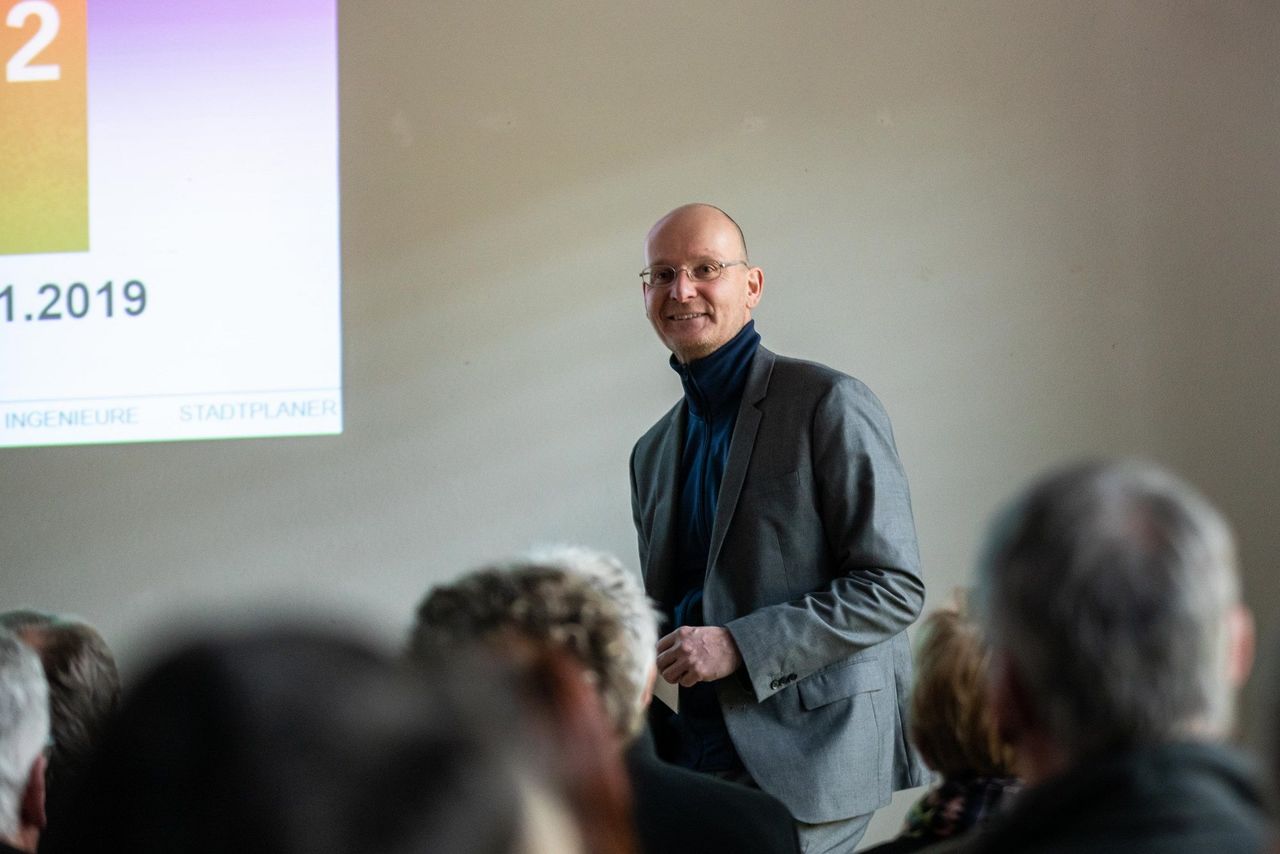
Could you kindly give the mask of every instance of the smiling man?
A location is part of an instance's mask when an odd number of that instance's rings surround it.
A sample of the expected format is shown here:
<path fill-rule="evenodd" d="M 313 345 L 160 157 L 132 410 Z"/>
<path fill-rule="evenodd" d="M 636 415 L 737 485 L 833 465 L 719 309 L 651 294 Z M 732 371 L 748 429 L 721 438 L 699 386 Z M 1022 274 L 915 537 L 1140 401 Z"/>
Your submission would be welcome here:
<path fill-rule="evenodd" d="M 893 790 L 924 784 L 924 769 L 907 745 L 902 715 L 910 683 L 910 655 L 905 630 L 918 616 L 924 596 L 907 485 L 886 413 L 874 395 L 860 381 L 827 367 L 776 355 L 762 347 L 751 317 L 763 294 L 764 271 L 750 263 L 741 229 L 725 212 L 711 205 L 693 203 L 668 213 L 649 231 L 642 282 L 646 312 L 684 386 L 684 397 L 637 442 L 631 458 L 632 503 L 646 588 L 671 618 L 671 631 L 658 641 L 660 677 L 679 687 L 679 711 L 651 715 L 660 755 L 677 764 L 762 788 L 782 801 L 795 817 L 804 852 L 852 851 L 875 808 L 887 803 Z"/>

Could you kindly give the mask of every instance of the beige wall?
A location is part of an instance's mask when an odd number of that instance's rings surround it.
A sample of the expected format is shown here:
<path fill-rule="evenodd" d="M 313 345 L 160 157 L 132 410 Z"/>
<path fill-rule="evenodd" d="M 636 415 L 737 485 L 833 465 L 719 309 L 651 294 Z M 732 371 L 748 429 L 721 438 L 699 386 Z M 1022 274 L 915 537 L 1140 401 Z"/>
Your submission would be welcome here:
<path fill-rule="evenodd" d="M 968 579 L 983 523 L 997 504 L 1036 471 L 1077 454 L 1143 453 L 1185 472 L 1230 512 L 1242 538 L 1247 591 L 1269 627 L 1279 591 L 1270 564 L 1279 551 L 1280 451 L 1277 447 L 1280 295 L 1280 6 L 1272 2 L 850 2 L 636 3 L 350 0 L 340 10 L 346 433 L 338 438 L 0 451 L 2 601 L 80 612 L 101 625 L 117 645 L 132 650 L 176 615 L 244 613 L 266 603 L 368 616 L 395 636 L 426 586 L 483 560 L 551 539 L 605 546 L 635 563 L 625 469 L 630 443 L 675 400 L 680 388 L 641 312 L 641 236 L 655 217 L 684 200 L 713 200 L 737 216 L 768 279 L 757 322 L 767 347 L 837 365 L 869 382 L 888 406 L 911 481 L 932 606 Z M 901 809 L 878 820 L 871 838 L 891 833 Z"/>

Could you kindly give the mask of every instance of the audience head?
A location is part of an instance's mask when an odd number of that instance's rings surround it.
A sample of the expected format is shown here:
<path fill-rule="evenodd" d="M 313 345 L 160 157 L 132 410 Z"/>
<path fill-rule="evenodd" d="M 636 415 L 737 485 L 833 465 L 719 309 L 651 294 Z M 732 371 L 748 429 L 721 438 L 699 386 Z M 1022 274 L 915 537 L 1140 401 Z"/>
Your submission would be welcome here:
<path fill-rule="evenodd" d="M 438 851 L 506 853 L 515 850 L 521 806 L 500 721 L 509 702 L 487 691 L 485 673 L 469 666 L 464 674 L 439 661 L 421 662 L 426 674 L 413 673 L 360 642 L 306 630 L 276 630 L 194 644 L 163 660 L 128 693 L 76 795 L 74 828 L 55 839 L 65 852 L 259 852 L 263 854 Z"/>
<path fill-rule="evenodd" d="M 1023 758 L 1024 745 L 1036 743 L 1048 774 L 1109 751 L 1185 739 L 1221 737 L 1230 727 L 1234 690 L 1246 677 L 1251 657 L 1252 624 L 1240 601 L 1233 539 L 1223 518 L 1188 485 L 1159 468 L 1132 462 L 1078 464 L 1038 480 L 998 522 L 979 572 L 979 594 L 994 661 L 992 680 L 998 716 Z"/>
<path fill-rule="evenodd" d="M 46 761 L 44 753 L 50 733 L 47 684 L 36 654 L 9 631 L 0 630 L 0 840 L 20 850 L 34 851 L 44 824 L 44 778 Z"/>
<path fill-rule="evenodd" d="M 533 552 L 522 560 L 486 567 L 430 591 L 419 608 L 410 643 L 410 654 L 495 638 L 511 632 L 567 649 L 585 668 L 599 691 L 606 712 L 622 739 L 629 740 L 640 732 L 652 684 L 657 636 L 657 616 L 635 578 L 613 556 L 579 547 L 560 547 Z"/>
<path fill-rule="evenodd" d="M 91 625 L 75 619 L 28 610 L 0 613 L 0 626 L 10 630 L 38 653 L 48 682 L 53 748 L 49 758 L 48 783 L 51 797 L 61 797 L 66 787 L 72 784 L 90 757 L 104 725 L 109 719 L 119 701 L 120 683 L 115 661 L 104 639 Z"/>
<path fill-rule="evenodd" d="M 937 610 L 923 622 L 917 653 L 917 670 L 911 705 L 911 738 L 926 763 L 946 779 L 970 777 L 1002 778 L 1015 776 L 1012 747 L 1000 737 L 987 696 L 987 673 L 991 658 L 979 627 L 957 609 Z"/>
<path fill-rule="evenodd" d="M 619 740 L 612 721 L 605 715 L 602 699 L 590 674 L 570 651 L 558 643 L 508 632 L 489 637 L 483 647 L 502 661 L 523 713 L 524 736 L 521 740 L 521 758 L 555 786 L 575 825 L 576 835 L 591 854 L 634 854 L 635 845 L 630 786 L 619 752 Z"/>

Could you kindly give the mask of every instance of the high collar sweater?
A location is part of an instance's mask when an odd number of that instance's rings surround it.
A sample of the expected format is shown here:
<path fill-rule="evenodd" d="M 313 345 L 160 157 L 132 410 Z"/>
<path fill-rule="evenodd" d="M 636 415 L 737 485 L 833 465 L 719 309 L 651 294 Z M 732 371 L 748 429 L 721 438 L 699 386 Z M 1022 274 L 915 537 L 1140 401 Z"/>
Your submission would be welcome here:
<path fill-rule="evenodd" d="M 702 596 L 721 481 L 727 463 L 732 436 L 746 380 L 761 338 L 750 320 L 736 336 L 706 357 L 684 365 L 672 357 L 671 364 L 680 376 L 685 392 L 685 429 L 680 468 L 676 550 L 676 576 L 672 600 L 664 603 L 672 619 L 672 627 L 703 625 Z M 676 738 L 671 758 L 679 765 L 705 771 L 734 769 L 738 764 L 712 684 L 702 683 L 681 691 L 681 713 L 671 721 Z"/>

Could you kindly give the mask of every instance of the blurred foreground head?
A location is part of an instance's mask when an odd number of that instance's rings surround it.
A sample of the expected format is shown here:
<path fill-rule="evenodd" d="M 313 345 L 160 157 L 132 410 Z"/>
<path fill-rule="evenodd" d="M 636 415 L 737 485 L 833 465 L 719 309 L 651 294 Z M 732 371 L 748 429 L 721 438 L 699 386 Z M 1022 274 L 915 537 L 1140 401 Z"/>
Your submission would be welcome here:
<path fill-rule="evenodd" d="M 0 841 L 21 851 L 35 851 L 44 823 L 44 799 L 45 749 L 50 731 L 46 681 L 36 654 L 8 631 L 0 630 Z"/>
<path fill-rule="evenodd" d="M 68 792 L 92 754 L 104 726 L 114 712 L 119 700 L 120 682 L 114 657 L 97 629 L 78 619 L 30 610 L 17 610 L 0 614 L 0 626 L 10 630 L 38 653 L 48 682 L 53 746 L 49 759 L 48 782 L 52 821 L 56 824 L 60 821 L 59 811 Z"/>
<path fill-rule="evenodd" d="M 968 778 L 1002 778 L 1016 776 L 1011 747 L 1000 737 L 988 699 L 987 684 L 990 654 L 979 628 L 961 610 L 945 609 L 934 612 L 922 622 L 918 649 L 916 680 L 912 695 L 910 732 L 912 741 L 929 767 L 947 779 Z"/>
<path fill-rule="evenodd" d="M 630 787 L 622 760 L 623 745 L 638 735 L 647 701 L 656 644 L 656 617 L 637 581 L 611 556 L 584 548 L 561 547 L 537 552 L 517 561 L 486 567 L 431 590 L 420 605 L 409 645 L 409 657 L 417 659 L 453 650 L 484 649 L 504 662 L 519 699 L 529 739 L 524 750 L 534 763 L 551 774 L 572 811 L 587 849 L 595 854 L 619 854 L 635 850 Z"/>
<path fill-rule="evenodd" d="M 433 588 L 421 602 L 410 641 L 410 655 L 427 654 L 436 649 L 484 642 L 513 633 L 565 649 L 586 669 L 620 738 L 629 742 L 640 732 L 651 690 L 657 639 L 657 616 L 636 578 L 612 555 L 582 547 L 562 546 L 535 551 L 518 560 L 491 565 L 467 574 L 452 583 Z"/>
<path fill-rule="evenodd" d="M 164 660 L 128 693 L 77 795 L 75 830 L 56 838 L 60 852 L 259 852 L 263 854 L 444 851 L 506 854 L 517 849 L 520 801 L 502 733 L 501 710 L 507 706 L 488 689 L 483 671 L 462 672 L 438 662 L 425 662 L 423 675 L 411 673 L 360 642 L 304 630 L 279 630 L 195 644 Z"/>
<path fill-rule="evenodd" d="M 1080 464 L 1054 473 L 1033 484 L 998 521 L 979 571 L 979 598 L 993 655 L 992 684 L 1000 726 L 1014 740 L 1021 760 L 1029 749 L 1043 771 L 1065 768 L 1111 752 L 1179 741 L 1217 739 L 1227 734 L 1232 720 L 1234 692 L 1247 675 L 1252 656 L 1252 622 L 1240 602 L 1234 542 L 1224 519 L 1187 484 L 1158 468 L 1129 461 Z"/>

